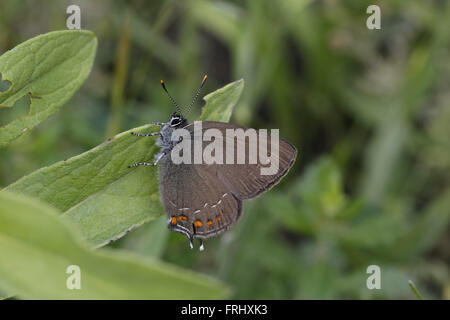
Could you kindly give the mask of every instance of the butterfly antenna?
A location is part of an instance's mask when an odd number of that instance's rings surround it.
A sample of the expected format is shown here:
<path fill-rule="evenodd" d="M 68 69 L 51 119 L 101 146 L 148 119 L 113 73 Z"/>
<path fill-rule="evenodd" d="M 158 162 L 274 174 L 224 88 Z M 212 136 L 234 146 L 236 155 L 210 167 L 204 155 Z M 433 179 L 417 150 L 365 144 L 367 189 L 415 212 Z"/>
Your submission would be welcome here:
<path fill-rule="evenodd" d="M 177 103 L 174 99 L 170 94 L 166 88 L 165 84 L 163 80 L 161 80 L 161 83 L 162 87 L 175 107 L 176 107 L 177 113 L 178 111 L 180 115 L 183 115 L 181 111 L 181 109 Z"/>
<path fill-rule="evenodd" d="M 197 99 L 200 93 L 200 92 L 204 85 L 207 79 L 207 75 L 204 75 L 202 82 L 193 99 L 190 105 L 188 106 L 186 114 L 187 114 L 191 111 L 190 110 Z"/>

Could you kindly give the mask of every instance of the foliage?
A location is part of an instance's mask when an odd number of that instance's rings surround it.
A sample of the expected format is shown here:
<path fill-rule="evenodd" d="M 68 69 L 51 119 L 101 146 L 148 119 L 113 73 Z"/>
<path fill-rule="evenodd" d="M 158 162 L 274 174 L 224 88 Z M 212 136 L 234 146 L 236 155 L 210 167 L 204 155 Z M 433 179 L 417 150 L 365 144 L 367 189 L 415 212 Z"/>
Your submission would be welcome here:
<path fill-rule="evenodd" d="M 131 253 L 107 250 L 90 251 L 70 225 L 63 223 L 56 210 L 38 201 L 3 191 L 0 195 L 0 252 L 2 259 L 0 266 L 0 284 L 2 288 L 18 294 L 20 298 L 37 299 L 175 299 L 192 298 L 207 299 L 222 298 L 228 295 L 225 287 L 213 279 L 154 260 L 137 256 Z M 68 290 L 66 286 L 68 275 L 66 271 L 70 265 L 80 266 L 81 290 Z"/>
<path fill-rule="evenodd" d="M 158 148 L 155 144 L 156 138 L 141 139 L 129 134 L 133 131 L 138 133 L 154 131 L 158 128 L 153 125 L 146 125 L 119 134 L 109 139 L 104 143 L 82 154 L 36 171 L 20 179 L 6 188 L 8 190 L 36 197 L 45 201 L 62 211 L 65 218 L 77 225 L 85 238 L 95 246 L 101 246 L 111 241 L 116 240 L 131 230 L 158 217 L 163 213 L 158 189 L 157 168 L 142 167 L 135 169 L 130 169 L 127 165 L 152 159 Z M 205 97 L 206 102 L 201 119 L 213 121 L 228 121 L 231 115 L 232 110 L 238 99 L 243 87 L 243 80 L 231 84 Z"/>
<path fill-rule="evenodd" d="M 4 92 L 0 93 L 0 107 L 12 107 L 16 101 L 28 94 L 30 98 L 30 111 L 25 117 L 16 119 L 7 125 L 0 128 L 0 147 L 5 145 L 28 130 L 36 126 L 58 110 L 73 94 L 81 85 L 87 77 L 91 69 L 95 54 L 97 43 L 95 36 L 89 31 L 58 31 L 39 36 L 23 43 L 2 55 L 0 59 L 0 72 L 3 76 L 3 80 L 10 82 L 10 88 Z"/>
<path fill-rule="evenodd" d="M 102 211 L 89 204 L 107 227 L 115 224 L 121 227 L 93 241 L 96 246 L 147 219 L 155 219 L 108 246 L 113 250 L 124 249 L 217 277 L 232 288 L 233 298 L 357 298 L 416 298 L 407 282 L 412 279 L 424 298 L 450 298 L 449 246 L 450 184 L 450 97 L 449 92 L 450 4 L 444 1 L 381 1 L 382 30 L 368 30 L 365 26 L 367 6 L 374 3 L 365 0 L 335 1 L 215 1 L 193 0 L 189 1 L 139 2 L 80 1 L 83 17 L 82 27 L 95 33 L 99 41 L 96 58 L 89 79 L 60 110 L 46 121 L 0 150 L 0 185 L 12 189 L 30 179 L 46 178 L 37 174 L 49 168 L 63 168 L 62 158 L 71 163 L 93 160 L 96 154 L 110 155 L 108 178 L 95 191 L 75 191 L 60 184 L 57 195 L 50 191 L 44 198 L 62 211 L 69 210 L 93 192 L 100 197 L 115 197 L 114 181 L 125 174 L 131 181 L 124 197 L 138 191 L 135 207 L 149 206 L 136 215 L 133 206 L 122 216 L 128 223 L 101 218 L 103 210 L 114 210 L 114 206 L 102 205 Z M 153 195 L 157 192 L 152 171 L 142 167 L 129 174 L 125 165 L 153 155 L 152 140 L 127 136 L 126 131 L 135 126 L 146 132 L 153 130 L 141 124 L 151 121 L 165 121 L 172 111 L 169 100 L 159 86 L 159 79 L 164 79 L 172 95 L 179 101 L 189 102 L 204 73 L 209 74 L 204 92 L 213 91 L 236 79 L 245 79 L 245 87 L 231 119 L 232 123 L 257 128 L 280 128 L 280 135 L 293 143 L 300 152 L 295 167 L 281 183 L 265 195 L 245 203 L 243 218 L 232 230 L 214 240 L 206 241 L 206 252 L 188 250 L 184 236 L 168 232 L 157 201 L 145 201 L 138 188 L 142 182 Z M 56 1 L 40 5 L 47 14 L 24 20 L 25 13 L 35 12 L 34 2 L 5 1 L 0 16 L 0 53 L 8 50 L 39 33 L 65 28 L 65 4 Z M 0 127 L 25 116 L 29 109 L 29 94 L 16 101 L 14 107 L 0 109 Z M 380 265 L 382 275 L 382 290 L 370 290 L 366 288 L 367 267 L 372 264 Z M 110 147 L 120 147 L 121 141 L 134 151 L 126 157 Z M 117 133 L 112 143 L 90 150 Z M 194 108 L 189 118 L 197 120 L 200 108 Z M 123 157 L 123 164 L 113 161 L 113 157 Z M 0 92 L 8 85 L 0 81 Z"/>

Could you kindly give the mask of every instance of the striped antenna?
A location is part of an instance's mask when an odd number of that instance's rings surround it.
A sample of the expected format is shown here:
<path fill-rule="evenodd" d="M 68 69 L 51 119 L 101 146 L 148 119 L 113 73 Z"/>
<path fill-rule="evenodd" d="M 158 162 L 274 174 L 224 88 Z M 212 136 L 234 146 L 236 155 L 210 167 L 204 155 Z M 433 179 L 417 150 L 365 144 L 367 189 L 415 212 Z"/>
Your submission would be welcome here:
<path fill-rule="evenodd" d="M 180 115 L 183 115 L 181 111 L 181 108 L 179 106 L 170 94 L 166 88 L 165 84 L 163 80 L 161 80 L 161 83 L 162 87 L 166 93 L 173 104 L 176 108 Z"/>
<path fill-rule="evenodd" d="M 188 106 L 186 114 L 187 115 L 190 111 L 193 105 L 197 99 L 200 93 L 200 92 L 204 85 L 207 79 L 207 75 L 204 75 L 202 82 L 193 99 L 190 105 Z"/>

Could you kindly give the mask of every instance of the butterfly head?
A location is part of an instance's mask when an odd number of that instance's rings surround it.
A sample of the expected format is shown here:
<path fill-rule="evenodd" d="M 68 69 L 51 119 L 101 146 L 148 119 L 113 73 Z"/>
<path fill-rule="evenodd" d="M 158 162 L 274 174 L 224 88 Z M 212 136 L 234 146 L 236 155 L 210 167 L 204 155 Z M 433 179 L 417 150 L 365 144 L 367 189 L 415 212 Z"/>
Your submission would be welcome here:
<path fill-rule="evenodd" d="M 187 121 L 183 116 L 176 112 L 174 112 L 171 116 L 170 120 L 169 121 L 169 126 L 173 128 L 181 128 L 187 125 Z"/>

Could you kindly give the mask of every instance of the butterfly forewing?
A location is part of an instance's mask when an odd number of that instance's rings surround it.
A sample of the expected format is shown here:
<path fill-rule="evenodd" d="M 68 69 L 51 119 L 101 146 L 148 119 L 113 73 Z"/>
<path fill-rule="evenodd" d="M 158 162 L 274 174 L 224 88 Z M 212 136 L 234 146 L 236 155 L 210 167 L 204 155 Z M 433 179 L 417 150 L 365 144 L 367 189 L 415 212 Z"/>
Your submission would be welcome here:
<path fill-rule="evenodd" d="M 274 186 L 289 170 L 292 166 L 295 160 L 297 152 L 295 147 L 284 139 L 278 139 L 278 148 L 272 147 L 270 135 L 264 136 L 258 136 L 256 141 L 258 148 L 261 144 L 266 146 L 266 151 L 273 157 L 273 161 L 278 162 L 278 169 L 272 175 L 261 174 L 261 168 L 268 168 L 267 164 L 262 163 L 258 155 L 256 164 L 248 164 L 250 158 L 249 153 L 252 148 L 249 147 L 250 140 L 247 138 L 238 137 L 227 135 L 226 129 L 242 129 L 246 132 L 247 128 L 229 123 L 203 121 L 202 126 L 203 133 L 207 129 L 214 128 L 220 130 L 223 138 L 223 154 L 224 164 L 227 157 L 227 142 L 233 146 L 234 164 L 225 164 L 217 165 L 217 177 L 225 186 L 228 190 L 241 200 L 255 197 Z M 245 150 L 245 164 L 236 164 L 237 154 L 239 150 Z M 186 127 L 189 131 L 193 132 L 193 123 Z M 203 142 L 204 147 L 210 142 Z"/>

